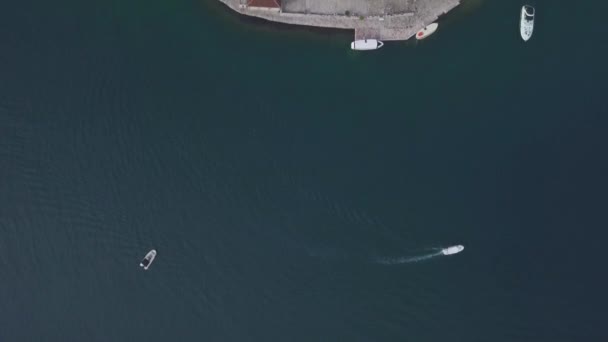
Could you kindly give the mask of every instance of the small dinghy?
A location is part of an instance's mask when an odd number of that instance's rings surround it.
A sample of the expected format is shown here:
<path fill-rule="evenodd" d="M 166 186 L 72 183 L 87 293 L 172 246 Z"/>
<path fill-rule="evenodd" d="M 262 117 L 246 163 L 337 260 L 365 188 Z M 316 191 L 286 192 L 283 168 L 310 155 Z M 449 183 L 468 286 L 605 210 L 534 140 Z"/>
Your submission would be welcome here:
<path fill-rule="evenodd" d="M 417 40 L 421 40 L 426 38 L 432 34 L 437 30 L 438 26 L 438 24 L 436 23 L 432 23 L 421 30 L 417 32 L 416 37 Z"/>
<path fill-rule="evenodd" d="M 157 252 L 153 249 L 154 250 L 149 251 L 140 263 L 140 268 L 141 266 L 144 270 L 148 270 L 148 269 L 154 260 L 156 256 Z"/>

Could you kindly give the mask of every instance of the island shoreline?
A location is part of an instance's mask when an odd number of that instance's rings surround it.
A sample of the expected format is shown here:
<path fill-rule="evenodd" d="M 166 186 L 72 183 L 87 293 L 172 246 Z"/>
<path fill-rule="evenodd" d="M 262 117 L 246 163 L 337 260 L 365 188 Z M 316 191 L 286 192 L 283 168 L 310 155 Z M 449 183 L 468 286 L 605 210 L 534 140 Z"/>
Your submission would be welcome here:
<path fill-rule="evenodd" d="M 288 12 L 280 2 L 269 3 L 263 0 L 261 5 L 250 0 L 218 0 L 232 10 L 243 15 L 285 24 L 337 29 L 354 30 L 354 39 L 376 39 L 386 41 L 396 41 L 407 40 L 412 37 L 420 30 L 431 23 L 435 22 L 439 17 L 449 12 L 460 4 L 460 0 L 414 0 L 415 5 L 411 9 L 395 13 L 387 11 L 379 15 L 351 15 L 334 13 L 325 14 L 315 13 L 300 13 Z"/>

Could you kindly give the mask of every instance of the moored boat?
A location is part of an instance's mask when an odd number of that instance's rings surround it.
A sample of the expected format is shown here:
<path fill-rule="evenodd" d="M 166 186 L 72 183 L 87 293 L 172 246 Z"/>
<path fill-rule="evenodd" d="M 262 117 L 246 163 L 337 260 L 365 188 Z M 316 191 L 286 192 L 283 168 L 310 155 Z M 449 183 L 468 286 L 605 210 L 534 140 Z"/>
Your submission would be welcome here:
<path fill-rule="evenodd" d="M 426 38 L 432 34 L 436 31 L 438 27 L 438 23 L 433 23 L 429 25 L 418 31 L 416 35 L 416 39 L 420 40 Z"/>
<path fill-rule="evenodd" d="M 369 50 L 375 50 L 381 48 L 384 44 L 383 42 L 375 39 L 363 39 L 361 40 L 356 40 L 352 42 L 351 43 L 351 49 L 354 50 L 364 51 Z"/>
<path fill-rule="evenodd" d="M 154 250 L 149 251 L 140 263 L 140 267 L 144 268 L 144 270 L 148 270 L 155 258 L 157 254 L 156 250 L 152 249 Z"/>
<path fill-rule="evenodd" d="M 534 25 L 534 21 L 535 11 L 534 7 L 528 5 L 524 5 L 521 10 L 520 23 L 520 32 L 521 36 L 524 41 L 528 41 L 531 37 L 533 33 Z"/>

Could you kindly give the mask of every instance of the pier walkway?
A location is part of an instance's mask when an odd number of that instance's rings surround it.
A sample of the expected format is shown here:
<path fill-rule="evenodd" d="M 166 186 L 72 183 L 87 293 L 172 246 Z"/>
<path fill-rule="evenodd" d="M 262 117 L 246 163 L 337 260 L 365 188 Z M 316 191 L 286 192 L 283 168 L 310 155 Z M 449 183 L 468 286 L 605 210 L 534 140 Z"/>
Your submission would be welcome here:
<path fill-rule="evenodd" d="M 380 1 L 370 0 L 284 0 L 276 4 L 281 7 L 266 7 L 252 6 L 252 0 L 219 0 L 235 11 L 245 15 L 261 18 L 271 21 L 289 24 L 354 30 L 356 39 L 370 38 L 387 41 L 394 40 L 406 40 L 415 35 L 418 30 L 437 20 L 439 16 L 448 12 L 459 4 L 461 0 L 384 0 Z"/>

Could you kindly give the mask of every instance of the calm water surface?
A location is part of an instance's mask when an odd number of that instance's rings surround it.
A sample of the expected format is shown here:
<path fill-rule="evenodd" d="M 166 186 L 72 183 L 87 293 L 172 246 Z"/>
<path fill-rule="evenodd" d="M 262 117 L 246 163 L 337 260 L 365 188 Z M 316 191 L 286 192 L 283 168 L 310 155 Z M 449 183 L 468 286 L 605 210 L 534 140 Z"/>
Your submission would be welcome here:
<path fill-rule="evenodd" d="M 20 1 L 7 2 L 0 14 L 0 341 L 477 341 L 606 341 L 605 249 L 608 157 L 606 86 L 608 51 L 604 1 L 588 1 L 572 6 L 561 2 L 536 0 L 537 26 L 532 40 L 524 45 L 517 30 L 521 1 L 471 1 L 442 19 L 439 32 L 424 42 L 387 43 L 382 50 L 358 55 L 347 49 L 352 33 L 288 27 L 238 17 L 213 0 Z M 138 261 L 152 247 L 160 253 L 148 272 L 140 271 Z M 442 247 L 465 244 L 464 253 L 451 257 L 429 257 Z"/>

